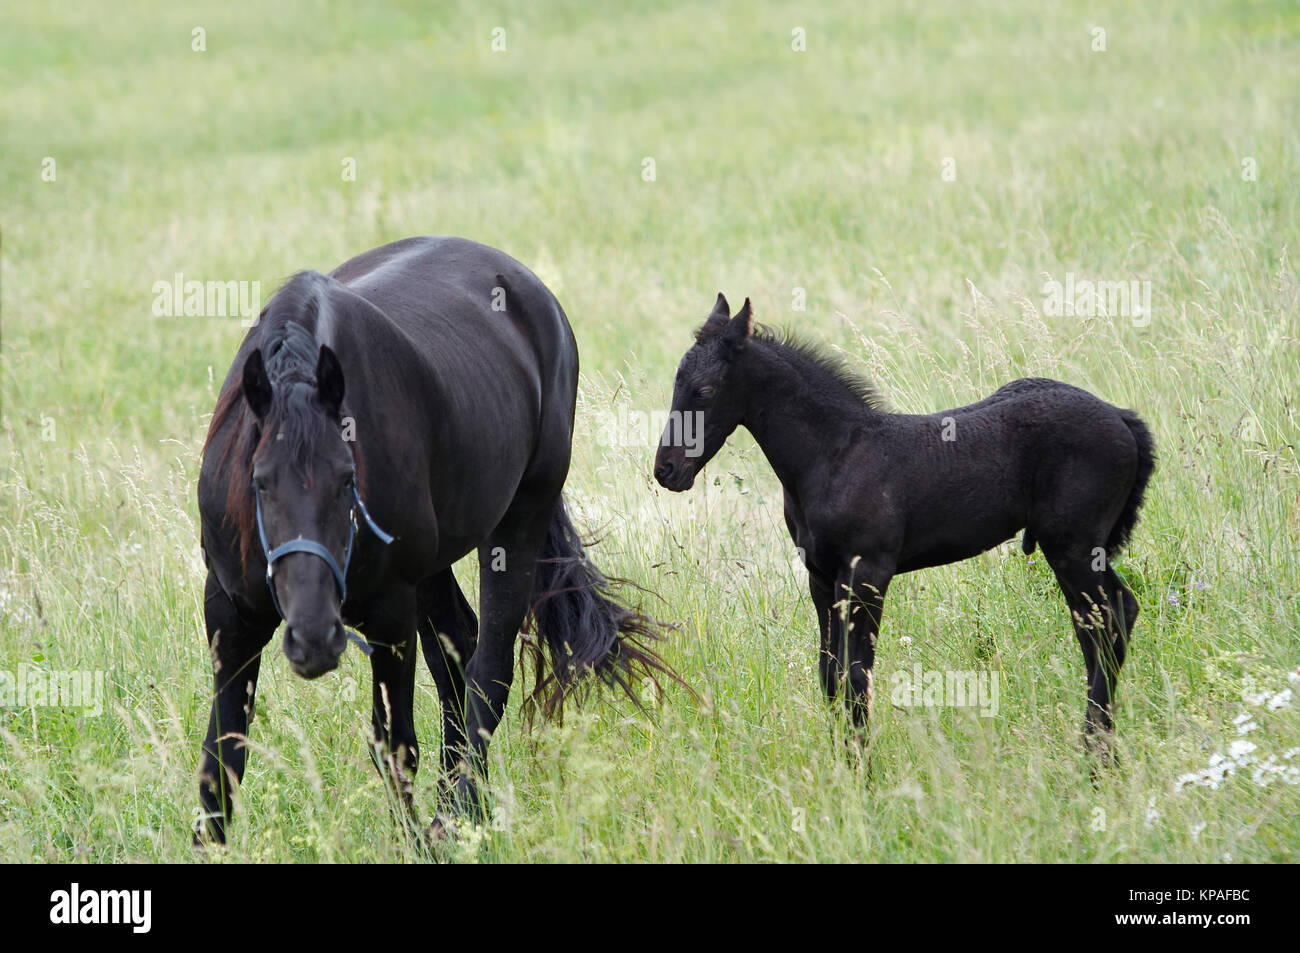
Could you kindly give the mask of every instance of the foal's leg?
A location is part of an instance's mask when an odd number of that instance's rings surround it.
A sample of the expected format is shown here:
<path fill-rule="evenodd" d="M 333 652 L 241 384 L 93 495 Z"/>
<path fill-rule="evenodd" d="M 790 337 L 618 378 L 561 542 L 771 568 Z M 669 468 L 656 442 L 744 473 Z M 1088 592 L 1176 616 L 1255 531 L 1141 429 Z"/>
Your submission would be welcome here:
<path fill-rule="evenodd" d="M 413 716 L 414 683 L 416 664 L 416 603 L 414 589 L 404 586 L 390 591 L 367 606 L 367 617 L 363 632 L 373 649 L 370 658 L 373 678 L 372 701 L 372 759 L 381 775 L 386 778 L 408 818 L 414 817 L 413 796 L 414 778 L 419 766 L 419 751 Z"/>
<path fill-rule="evenodd" d="M 224 844 L 232 810 L 231 794 L 242 780 L 246 761 L 244 739 L 253 708 L 262 651 L 274 632 L 274 623 L 250 626 L 242 620 L 230 599 L 217 583 L 215 575 L 209 571 L 205 594 L 205 622 L 214 671 L 214 693 L 207 732 L 203 745 L 199 771 L 200 801 L 204 815 L 194 833 L 194 842 L 199 844 L 206 840 Z"/>
<path fill-rule="evenodd" d="M 423 582 L 419 588 L 420 621 L 418 630 L 425 661 L 438 689 L 443 725 L 440 788 L 443 800 L 450 798 L 452 777 L 465 748 L 465 671 L 477 643 L 478 620 L 461 590 L 452 570 L 448 569 Z"/>
<path fill-rule="evenodd" d="M 875 646 L 879 633 L 885 595 L 892 576 L 892 567 L 879 560 L 869 560 L 856 557 L 841 572 L 838 579 L 837 606 L 843 628 L 847 657 L 848 693 L 846 703 L 861 742 L 864 746 L 874 683 L 873 673 Z"/>
<path fill-rule="evenodd" d="M 1136 599 L 1108 564 L 1098 588 L 1099 602 L 1104 599 L 1106 631 L 1099 644 L 1097 669 L 1090 687 L 1090 700 L 1094 695 L 1105 700 L 1105 731 L 1111 731 L 1114 700 L 1119 672 L 1126 657 L 1128 640 L 1139 611 Z"/>
<path fill-rule="evenodd" d="M 514 645 L 531 603 L 535 568 L 558 497 L 553 497 L 544 505 L 531 502 L 515 505 L 479 549 L 480 575 L 480 637 L 467 669 L 466 724 L 467 748 L 456 786 L 456 809 L 480 820 L 485 814 L 479 785 L 487 780 L 487 747 L 503 716 L 514 674 Z"/>
<path fill-rule="evenodd" d="M 809 572 L 810 593 L 818 618 L 820 637 L 818 663 L 819 680 L 828 701 L 834 703 L 843 687 L 844 657 L 844 644 L 840 635 L 839 614 L 833 607 L 833 583 L 810 567 Z"/>
<path fill-rule="evenodd" d="M 1094 568 L 1100 558 L 1095 548 L 1074 546 L 1056 547 L 1043 540 L 1043 550 L 1067 602 L 1078 641 L 1084 655 L 1088 687 L 1088 702 L 1084 728 L 1085 747 L 1107 756 L 1107 737 L 1113 726 L 1112 707 L 1114 682 L 1125 652 L 1126 631 L 1122 623 L 1130 608 L 1136 617 L 1136 603 L 1104 561 L 1101 569 Z"/>
<path fill-rule="evenodd" d="M 1140 611 L 1138 603 L 1133 593 L 1122 581 L 1112 568 L 1108 566 L 1108 578 L 1111 584 L 1111 592 L 1115 597 L 1115 609 L 1119 623 L 1119 634 L 1115 643 L 1115 663 L 1116 673 L 1126 658 L 1127 646 Z"/>

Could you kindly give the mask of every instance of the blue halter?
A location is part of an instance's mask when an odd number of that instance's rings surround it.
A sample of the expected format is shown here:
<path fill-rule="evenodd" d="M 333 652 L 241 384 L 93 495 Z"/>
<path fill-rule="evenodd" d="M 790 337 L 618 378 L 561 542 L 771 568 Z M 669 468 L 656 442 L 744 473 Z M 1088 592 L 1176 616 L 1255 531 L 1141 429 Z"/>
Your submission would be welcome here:
<path fill-rule="evenodd" d="M 292 552 L 305 552 L 315 554 L 326 562 L 333 574 L 339 591 L 340 604 L 346 601 L 346 575 L 350 563 L 357 526 L 357 515 L 358 511 L 373 534 L 386 545 L 391 543 L 394 537 L 383 530 L 374 522 L 363 502 L 354 481 L 350 486 L 353 503 L 349 511 L 349 533 L 343 564 L 341 568 L 327 547 L 316 541 L 300 537 L 286 542 L 274 548 L 270 546 L 264 526 L 260 495 L 255 488 L 257 529 L 267 565 L 266 580 L 273 604 L 278 614 L 284 619 L 284 614 L 279 602 L 273 578 L 273 566 L 276 560 Z M 345 629 L 345 635 L 357 644 L 368 657 L 373 650 L 364 640 L 350 630 Z"/>

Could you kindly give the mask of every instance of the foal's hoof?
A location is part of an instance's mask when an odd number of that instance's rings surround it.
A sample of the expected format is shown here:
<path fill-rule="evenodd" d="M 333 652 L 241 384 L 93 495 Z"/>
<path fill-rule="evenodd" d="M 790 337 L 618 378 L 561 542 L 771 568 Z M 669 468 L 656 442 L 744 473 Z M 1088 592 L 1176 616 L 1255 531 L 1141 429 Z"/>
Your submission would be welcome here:
<path fill-rule="evenodd" d="M 436 814 L 432 819 L 426 830 L 426 836 L 431 844 L 437 844 L 457 839 L 458 835 L 458 829 L 454 820 L 442 814 Z"/>
<path fill-rule="evenodd" d="M 226 845 L 225 829 L 210 822 L 206 824 L 201 823 L 192 829 L 191 849 L 199 856 L 205 856 L 209 848 L 220 848 Z"/>

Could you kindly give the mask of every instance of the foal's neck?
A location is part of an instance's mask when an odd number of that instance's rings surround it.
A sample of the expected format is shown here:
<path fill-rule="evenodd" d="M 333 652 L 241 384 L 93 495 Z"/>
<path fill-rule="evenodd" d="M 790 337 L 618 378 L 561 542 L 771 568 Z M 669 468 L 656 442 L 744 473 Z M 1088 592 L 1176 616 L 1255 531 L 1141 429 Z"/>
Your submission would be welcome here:
<path fill-rule="evenodd" d="M 787 491 L 796 494 L 800 475 L 808 471 L 816 461 L 842 451 L 852 431 L 883 418 L 886 413 L 870 405 L 850 384 L 816 357 L 788 345 L 753 338 L 739 364 L 746 371 L 747 407 L 743 423 L 751 432 Z"/>

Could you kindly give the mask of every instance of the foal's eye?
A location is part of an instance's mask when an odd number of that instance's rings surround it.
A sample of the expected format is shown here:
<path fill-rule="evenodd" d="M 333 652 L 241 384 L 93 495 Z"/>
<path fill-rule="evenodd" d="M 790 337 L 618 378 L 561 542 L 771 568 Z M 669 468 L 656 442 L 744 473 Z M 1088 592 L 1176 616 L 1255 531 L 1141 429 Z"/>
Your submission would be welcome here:
<path fill-rule="evenodd" d="M 698 389 L 696 393 L 698 398 L 704 400 L 712 399 L 716 393 L 716 388 L 710 385 L 706 385 Z"/>

